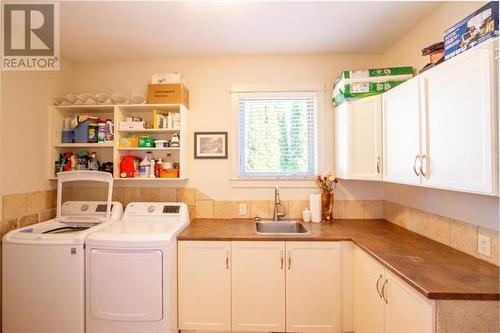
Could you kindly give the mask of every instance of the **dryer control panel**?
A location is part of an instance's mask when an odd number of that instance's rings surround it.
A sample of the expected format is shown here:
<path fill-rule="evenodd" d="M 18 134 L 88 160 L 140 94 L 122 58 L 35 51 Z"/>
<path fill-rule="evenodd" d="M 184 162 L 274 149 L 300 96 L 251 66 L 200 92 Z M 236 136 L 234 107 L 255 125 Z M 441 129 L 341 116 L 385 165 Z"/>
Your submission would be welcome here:
<path fill-rule="evenodd" d="M 177 203 L 130 203 L 126 208 L 124 216 L 178 216 L 181 214 L 181 205 L 183 204 Z"/>

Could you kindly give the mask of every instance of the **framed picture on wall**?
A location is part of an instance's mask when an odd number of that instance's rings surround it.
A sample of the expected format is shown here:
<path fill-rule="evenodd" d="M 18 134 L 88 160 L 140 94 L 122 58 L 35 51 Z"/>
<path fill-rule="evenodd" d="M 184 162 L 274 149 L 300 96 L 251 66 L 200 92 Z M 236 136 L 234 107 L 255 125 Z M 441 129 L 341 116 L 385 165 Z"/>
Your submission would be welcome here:
<path fill-rule="evenodd" d="M 228 159 L 228 132 L 194 132 L 194 159 Z"/>

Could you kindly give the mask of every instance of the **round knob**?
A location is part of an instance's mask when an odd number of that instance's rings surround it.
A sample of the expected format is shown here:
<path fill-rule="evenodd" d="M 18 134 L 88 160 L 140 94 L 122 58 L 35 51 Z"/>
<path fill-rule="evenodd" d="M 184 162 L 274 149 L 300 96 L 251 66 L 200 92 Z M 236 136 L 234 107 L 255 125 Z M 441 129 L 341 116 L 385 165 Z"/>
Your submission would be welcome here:
<path fill-rule="evenodd" d="M 89 209 L 89 205 L 85 204 L 81 206 L 81 211 L 84 212 L 88 210 Z"/>
<path fill-rule="evenodd" d="M 149 205 L 147 211 L 150 213 L 154 212 L 155 208 L 155 206 L 151 205 L 150 207 Z"/>

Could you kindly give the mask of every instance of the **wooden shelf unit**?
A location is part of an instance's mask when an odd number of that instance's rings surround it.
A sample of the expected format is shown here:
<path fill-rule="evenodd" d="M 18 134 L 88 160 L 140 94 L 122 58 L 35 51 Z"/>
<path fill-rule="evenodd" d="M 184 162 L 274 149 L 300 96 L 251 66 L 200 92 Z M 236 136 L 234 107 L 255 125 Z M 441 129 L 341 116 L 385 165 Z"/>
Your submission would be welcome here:
<path fill-rule="evenodd" d="M 96 151 L 98 160 L 102 162 L 113 162 L 113 175 L 115 180 L 125 181 L 176 182 L 182 182 L 187 180 L 186 168 L 187 164 L 187 114 L 188 110 L 183 104 L 122 104 L 118 105 L 70 105 L 50 106 L 50 132 L 51 142 L 48 155 L 49 180 L 56 180 L 54 173 L 54 162 L 59 158 L 59 154 L 66 151 L 77 152 L 83 150 Z M 114 124 L 114 141 L 102 143 L 61 143 L 61 134 L 65 118 L 80 115 L 93 115 L 103 119 L 111 119 Z M 171 161 L 180 164 L 180 178 L 120 178 L 119 172 L 121 156 L 132 155 L 142 158 L 149 150 L 156 157 L 166 158 L 168 153 L 171 157 Z M 153 110 L 157 110 L 180 114 L 180 128 L 172 129 L 126 129 L 122 131 L 119 127 L 119 123 L 129 116 L 141 118 L 148 123 L 153 124 Z M 169 140 L 177 132 L 180 138 L 180 148 L 123 148 L 119 146 L 120 139 L 126 137 L 137 137 L 147 135 L 155 139 Z"/>

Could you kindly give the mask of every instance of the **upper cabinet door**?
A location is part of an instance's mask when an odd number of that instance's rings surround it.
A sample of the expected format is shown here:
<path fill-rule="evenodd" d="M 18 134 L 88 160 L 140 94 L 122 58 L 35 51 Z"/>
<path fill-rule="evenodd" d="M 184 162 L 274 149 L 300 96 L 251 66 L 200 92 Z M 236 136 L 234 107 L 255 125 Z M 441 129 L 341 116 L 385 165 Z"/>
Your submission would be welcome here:
<path fill-rule="evenodd" d="M 383 167 L 383 178 L 385 181 L 415 185 L 420 184 L 420 176 L 419 167 L 421 151 L 420 120 L 420 111 L 419 82 L 418 77 L 409 80 L 383 94 L 382 103 L 383 109 L 382 113 L 383 141 L 384 158 Z"/>
<path fill-rule="evenodd" d="M 285 332 L 285 243 L 274 241 L 242 241 L 240 242 L 231 242 L 232 250 L 232 331 L 271 332 Z"/>
<path fill-rule="evenodd" d="M 495 164 L 497 160 L 497 140 L 495 100 L 496 70 L 493 45 L 485 43 L 456 57 L 421 75 L 421 89 L 422 95 L 423 123 L 423 184 L 430 187 L 473 192 L 485 194 L 497 194 Z"/>
<path fill-rule="evenodd" d="M 206 330 L 231 331 L 231 283 L 230 260 L 230 242 L 224 241 L 179 241 L 178 246 L 178 293 L 179 328 L 185 330 Z"/>
<path fill-rule="evenodd" d="M 340 246 L 340 242 L 286 242 L 287 257 L 286 272 L 286 332 L 324 332 L 332 333 L 340 331 Z"/>
<path fill-rule="evenodd" d="M 382 167 L 381 108 L 381 96 L 379 95 L 343 103 L 336 110 L 336 127 L 337 175 L 344 179 L 367 180 L 382 180 Z"/>

